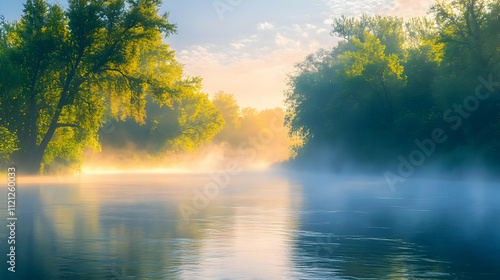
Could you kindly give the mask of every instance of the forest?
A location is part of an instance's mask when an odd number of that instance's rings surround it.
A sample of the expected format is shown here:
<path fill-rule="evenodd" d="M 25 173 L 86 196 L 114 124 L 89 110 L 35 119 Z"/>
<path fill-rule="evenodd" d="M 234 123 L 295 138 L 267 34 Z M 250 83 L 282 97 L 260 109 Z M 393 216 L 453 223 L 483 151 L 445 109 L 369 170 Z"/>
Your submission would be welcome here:
<path fill-rule="evenodd" d="M 278 108 L 260 111 L 250 108 L 240 108 L 232 94 L 216 93 L 212 101 L 202 90 L 202 78 L 187 76 L 173 51 L 164 39 L 176 32 L 176 25 L 169 23 L 168 14 L 160 15 L 158 11 L 161 4 L 160 0 L 69 1 L 67 10 L 42 0 L 27 0 L 20 21 L 8 22 L 0 18 L 0 129 L 0 159 L 2 166 L 14 164 L 25 174 L 50 174 L 81 170 L 83 163 L 107 160 L 129 161 L 129 167 L 139 163 L 162 164 L 162 158 L 178 152 L 196 151 L 213 139 L 216 145 L 239 146 L 233 142 L 255 135 L 262 125 L 266 126 L 272 117 L 284 122 L 284 111 Z M 282 131 L 276 141 L 284 141 L 285 151 L 271 156 L 283 159 L 287 154 L 287 134 Z M 259 151 L 260 157 L 273 146 Z"/>
<path fill-rule="evenodd" d="M 160 0 L 69 1 L 67 10 L 43 0 L 27 0 L 20 21 L 10 22 L 0 19 L 0 164 L 22 166 L 23 173 L 30 174 L 57 172 L 61 169 L 80 170 L 84 162 L 105 162 L 106 157 L 121 161 L 165 163 L 165 158 L 173 158 L 180 153 L 200 151 L 207 154 L 216 147 L 229 157 L 242 156 L 260 162 L 286 162 L 283 166 L 341 171 L 351 170 L 376 171 L 390 169 L 392 173 L 413 173 L 413 169 L 423 164 L 435 163 L 450 171 L 472 166 L 483 166 L 497 170 L 500 160 L 500 2 L 488 0 L 457 0 L 449 2 L 436 2 L 425 17 L 407 19 L 381 15 L 335 18 L 330 35 L 342 39 L 334 48 L 318 50 L 290 70 L 284 95 L 284 107 L 260 111 L 238 105 L 234 95 L 222 92 L 210 96 L 202 90 L 202 77 L 189 77 L 165 40 L 176 31 L 176 25 L 169 22 L 167 14 L 159 15 Z M 252 139 L 276 120 L 284 127 L 267 142 L 250 144 Z"/>
<path fill-rule="evenodd" d="M 500 1 L 466 0 L 458 0 L 449 2 L 438 2 L 431 7 L 427 17 L 405 19 L 396 17 L 374 15 L 351 18 L 341 17 L 334 21 L 331 33 L 343 39 L 338 45 L 330 50 L 320 50 L 297 65 L 289 77 L 286 95 L 287 121 L 291 134 L 302 136 L 304 144 L 293 147 L 297 157 L 291 162 L 296 166 L 342 171 L 364 170 L 377 172 L 387 170 L 394 175 L 405 177 L 422 165 L 438 167 L 447 172 L 473 168 L 499 170 L 500 156 Z"/>

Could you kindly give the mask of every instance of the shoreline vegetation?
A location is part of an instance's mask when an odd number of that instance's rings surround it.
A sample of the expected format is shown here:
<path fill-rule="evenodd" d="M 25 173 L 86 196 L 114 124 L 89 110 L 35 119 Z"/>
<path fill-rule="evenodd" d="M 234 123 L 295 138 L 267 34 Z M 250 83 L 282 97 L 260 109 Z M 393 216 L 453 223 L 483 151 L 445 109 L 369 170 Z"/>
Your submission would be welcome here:
<path fill-rule="evenodd" d="M 354 169 L 385 173 L 393 180 L 403 180 L 419 170 L 431 170 L 453 175 L 473 170 L 477 171 L 485 169 L 485 173 L 499 173 L 500 164 L 500 1 L 480 1 L 458 0 L 437 3 L 430 8 L 428 17 L 406 19 L 366 15 L 356 18 L 339 18 L 334 21 L 332 33 L 344 39 L 331 50 L 321 50 L 299 63 L 289 81 L 290 88 L 286 95 L 286 102 L 289 113 L 287 123 L 293 133 L 301 134 L 305 139 L 305 145 L 296 148 L 297 156 L 291 163 L 299 168 L 309 165 L 319 168 L 318 162 L 330 171 L 346 172 Z"/>
<path fill-rule="evenodd" d="M 87 1 L 69 0 L 67 10 L 40 0 L 27 0 L 21 21 L 7 22 L 0 17 L 0 156 L 0 176 L 12 164 L 23 169 L 20 174 L 60 174 L 80 171 L 85 164 L 147 167 L 218 168 L 230 160 L 239 162 L 242 169 L 270 165 L 279 169 L 322 171 L 343 174 L 376 174 L 395 184 L 418 175 L 447 178 L 467 177 L 471 173 L 497 178 L 500 170 L 500 0 L 460 0 L 436 2 L 425 17 L 407 19 L 379 15 L 348 18 L 343 16 L 333 21 L 331 34 L 342 39 L 335 47 L 319 50 L 291 69 L 285 93 L 285 107 L 262 110 L 239 106 L 234 95 L 222 92 L 210 96 L 202 90 L 202 77 L 188 77 L 164 38 L 177 31 L 176 26 L 168 21 L 168 14 L 158 15 L 159 1 Z"/>

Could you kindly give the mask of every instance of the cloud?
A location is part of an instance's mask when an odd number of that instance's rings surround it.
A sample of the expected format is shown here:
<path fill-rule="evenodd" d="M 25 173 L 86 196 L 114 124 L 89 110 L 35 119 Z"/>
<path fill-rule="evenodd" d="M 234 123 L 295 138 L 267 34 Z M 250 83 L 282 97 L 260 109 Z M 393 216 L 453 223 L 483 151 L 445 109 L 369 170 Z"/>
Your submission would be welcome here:
<path fill-rule="evenodd" d="M 339 40 L 329 35 L 334 18 L 344 15 L 348 17 L 358 16 L 364 13 L 371 15 L 378 13 L 403 16 L 423 15 L 433 0 L 412 1 L 408 0 L 352 0 L 348 1 L 328 0 L 317 0 L 321 4 L 313 7 L 320 8 L 314 13 L 304 13 L 302 17 L 276 16 L 271 23 L 263 17 L 258 18 L 250 17 L 239 27 L 246 27 L 236 32 L 218 32 L 222 37 L 209 37 L 184 45 L 178 55 L 180 62 L 185 64 L 186 74 L 199 76 L 203 77 L 203 84 L 205 92 L 212 93 L 222 90 L 235 94 L 242 106 L 251 106 L 259 108 L 282 106 L 283 92 L 287 87 L 285 82 L 287 73 L 292 72 L 295 63 L 300 62 L 307 55 L 316 51 L 320 48 L 332 48 Z M 298 5 L 295 9 L 300 10 L 302 6 Z"/>
<path fill-rule="evenodd" d="M 316 26 L 312 24 L 306 23 L 306 29 L 309 30 L 313 29 L 317 29 L 317 26 Z"/>
<path fill-rule="evenodd" d="M 244 47 L 246 45 L 242 43 L 231 43 L 230 45 L 235 49 L 240 49 Z"/>
<path fill-rule="evenodd" d="M 265 23 L 259 23 L 257 26 L 258 30 L 269 30 L 274 29 L 274 25 L 268 22 L 263 22 Z"/>
<path fill-rule="evenodd" d="M 343 15 L 348 16 L 346 17 L 358 16 L 364 13 L 371 15 L 378 13 L 382 13 L 383 11 L 387 11 L 391 9 L 394 5 L 394 0 L 352 0 L 348 1 L 328 0 L 322 0 L 324 5 L 330 8 L 331 13 L 336 17 Z M 416 0 L 414 1 L 420 1 Z"/>
<path fill-rule="evenodd" d="M 416 1 L 408 0 L 395 0 L 395 8 L 389 9 L 388 14 L 395 16 L 405 17 L 409 17 L 424 16 L 430 7 L 436 0 L 420 0 Z"/>
<path fill-rule="evenodd" d="M 205 92 L 212 94 L 220 90 L 235 94 L 239 102 L 243 106 L 251 106 L 259 109 L 276 107 L 282 105 L 283 95 L 283 91 L 286 87 L 285 81 L 286 73 L 293 69 L 293 65 L 304 58 L 310 52 L 303 50 L 293 50 L 289 39 L 280 35 L 278 44 L 283 47 L 281 51 L 273 50 L 267 55 L 260 57 L 256 57 L 247 53 L 242 53 L 239 55 L 226 55 L 215 50 L 208 50 L 202 53 L 191 52 L 188 56 L 181 56 L 180 59 L 185 64 L 186 71 L 194 75 L 199 75 L 203 77 L 203 87 Z"/>
<path fill-rule="evenodd" d="M 295 64 L 303 60 L 307 55 L 316 51 L 320 48 L 332 47 L 338 40 L 328 35 L 326 29 L 318 29 L 316 25 L 304 23 L 279 26 L 274 26 L 270 32 L 260 32 L 237 39 L 225 44 L 212 44 L 194 45 L 178 53 L 178 58 L 185 66 L 186 74 L 203 77 L 204 92 L 212 94 L 221 90 L 235 94 L 241 106 L 251 106 L 259 109 L 270 108 L 283 105 L 283 92 L 286 88 L 286 75 L 293 70 Z"/>
<path fill-rule="evenodd" d="M 343 15 L 348 16 L 346 17 L 358 16 L 364 13 L 371 15 L 375 14 L 390 15 L 404 17 L 424 16 L 430 5 L 436 1 L 434 0 L 352 0 L 348 1 L 328 0 L 322 0 L 325 6 L 329 7 L 332 14 L 336 17 Z M 325 20 L 324 23 L 331 25 L 331 20 Z"/>
<path fill-rule="evenodd" d="M 323 28 L 319 29 L 315 32 L 320 35 L 326 33 L 330 32 L 329 31 L 328 29 Z"/>

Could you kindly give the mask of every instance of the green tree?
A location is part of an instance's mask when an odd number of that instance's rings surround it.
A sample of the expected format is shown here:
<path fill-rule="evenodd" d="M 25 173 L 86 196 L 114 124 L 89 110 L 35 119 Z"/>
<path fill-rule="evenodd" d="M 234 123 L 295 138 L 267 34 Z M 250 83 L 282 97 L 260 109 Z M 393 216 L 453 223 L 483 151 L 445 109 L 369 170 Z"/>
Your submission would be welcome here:
<path fill-rule="evenodd" d="M 299 160 L 304 151 L 311 154 L 321 154 L 325 147 L 332 149 L 339 164 L 344 160 L 365 161 L 377 158 L 394 148 L 394 133 L 399 115 L 404 111 L 397 105 L 406 82 L 403 63 L 407 53 L 405 46 L 404 22 L 397 18 L 376 16 L 372 17 L 362 16 L 359 20 L 343 18 L 335 22 L 333 33 L 346 39 L 330 52 L 321 51 L 307 58 L 304 62 L 297 65 L 296 73 L 290 76 L 289 84 L 290 88 L 286 95 L 289 114 L 287 122 L 291 127 L 290 134 L 306 136 L 306 144 L 297 150 Z"/>
<path fill-rule="evenodd" d="M 500 159 L 500 116 L 498 95 L 492 94 L 490 99 L 479 102 L 480 110 L 461 113 L 457 111 L 467 98 L 474 94 L 480 81 L 490 82 L 489 86 L 483 85 L 482 90 L 491 92 L 494 82 L 499 81 L 500 12 L 500 2 L 484 0 L 456 0 L 445 2 L 439 2 L 430 9 L 431 18 L 414 18 L 404 21 L 398 18 L 364 15 L 359 18 L 341 18 L 334 21 L 332 33 L 344 39 L 331 51 L 321 50 L 297 65 L 289 80 L 289 89 L 286 93 L 288 112 L 287 122 L 292 135 L 304 136 L 305 145 L 297 145 L 298 162 L 308 157 L 325 157 L 327 165 L 365 164 L 371 167 L 380 168 L 415 149 L 415 140 L 428 138 L 433 129 L 449 127 L 447 142 L 433 153 L 433 159 L 445 159 L 448 166 L 465 165 L 472 159 L 494 164 Z"/>
<path fill-rule="evenodd" d="M 225 123 L 223 129 L 218 133 L 214 139 L 215 142 L 228 141 L 232 142 L 235 138 L 239 138 L 236 131 L 241 125 L 241 111 L 236 99 L 233 94 L 228 94 L 222 91 L 215 93 L 212 99 L 213 104 L 215 105 L 222 114 Z"/>
<path fill-rule="evenodd" d="M 0 125 L 0 137 L 3 141 L 0 141 L 0 165 L 4 166 L 2 165 L 9 163 L 10 159 L 9 158 L 10 154 L 16 150 L 17 150 L 16 143 L 17 145 L 17 139 L 15 134 L 13 134 L 6 129 L 8 128 L 2 127 Z"/>
<path fill-rule="evenodd" d="M 433 87 L 433 94 L 437 105 L 443 113 L 450 109 L 454 111 L 453 104 L 462 104 L 467 97 L 474 94 L 479 83 L 478 77 L 494 81 L 500 80 L 500 2 L 496 0 L 455 0 L 446 2 L 440 1 L 430 8 L 430 12 L 436 20 L 437 32 L 436 40 L 442 45 L 442 58 Z M 497 162 L 500 158 L 500 143 L 498 139 L 500 123 L 499 95 L 493 94 L 490 98 L 481 102 L 479 110 L 467 117 L 462 119 L 460 125 L 453 133 L 451 138 L 448 156 L 451 161 L 462 162 L 468 157 L 476 157 L 491 163 Z"/>
<path fill-rule="evenodd" d="M 147 118 L 142 125 L 131 118 L 116 122 L 115 129 L 111 133 L 103 135 L 102 158 L 107 156 L 114 157 L 119 153 L 121 157 L 137 157 L 142 160 L 157 159 L 164 157 L 168 153 L 182 151 L 193 151 L 212 139 L 223 127 L 224 121 L 220 112 L 210 101 L 207 95 L 201 92 L 199 79 L 194 79 L 191 89 L 186 88 L 179 100 L 174 101 L 170 106 L 162 106 L 158 102 L 153 102 L 151 97 L 146 97 L 147 103 L 145 107 Z"/>
<path fill-rule="evenodd" d="M 0 87 L 2 110 L 0 117 L 9 130 L 17 135 L 19 150 L 12 156 L 22 171 L 28 173 L 37 173 L 43 163 L 47 164 L 56 157 L 75 159 L 85 146 L 98 147 L 97 132 L 103 121 L 103 115 L 107 113 L 120 117 L 133 116 L 139 122 L 143 121 L 145 113 L 145 97 L 149 92 L 155 101 L 167 104 L 182 90 L 185 82 L 170 78 L 168 71 L 155 71 L 159 69 L 169 70 L 168 60 L 161 56 L 151 57 L 144 54 L 159 52 L 165 55 L 169 47 L 162 42 L 162 37 L 175 31 L 175 26 L 168 23 L 167 15 L 158 15 L 159 0 L 111 0 L 107 1 L 89 0 L 70 0 L 68 9 L 64 11 L 57 5 L 50 5 L 42 0 L 27 0 L 22 18 L 19 22 L 3 26 L 0 33 L 6 42 L 2 47 L 1 54 L 15 74 L 24 77 L 11 86 L 5 74 L 1 76 Z M 104 110 L 107 108 L 120 108 L 120 110 Z"/>
<path fill-rule="evenodd" d="M 151 136 L 146 143 L 150 143 L 150 149 L 149 153 L 156 156 L 161 156 L 168 152 L 189 151 L 193 151 L 202 146 L 205 142 L 209 142 L 222 129 L 224 122 L 221 112 L 217 108 L 209 99 L 207 94 L 200 91 L 201 85 L 199 79 L 195 79 L 193 86 L 190 91 L 186 91 L 180 100 L 175 102 L 172 107 L 163 108 L 157 103 L 151 103 L 147 106 L 148 114 L 148 120 L 146 124 L 146 128 Z"/>
<path fill-rule="evenodd" d="M 364 43 L 355 38 L 350 41 L 353 51 L 349 50 L 340 55 L 340 61 L 343 65 L 342 75 L 353 82 L 350 86 L 359 85 L 363 87 L 365 91 L 356 90 L 352 90 L 353 96 L 358 99 L 359 106 L 375 108 L 371 117 L 378 121 L 383 126 L 390 128 L 395 117 L 394 106 L 394 95 L 393 91 L 404 86 L 403 66 L 401 65 L 399 57 L 393 53 L 388 56 L 385 52 L 385 46 L 372 34 L 366 32 Z M 358 91 L 361 95 L 353 93 Z"/>
<path fill-rule="evenodd" d="M 6 51 L 8 43 L 7 40 L 7 30 L 8 26 L 2 16 L 0 16 L 0 88 L 7 89 L 12 89 L 21 78 L 14 70 L 14 66 L 8 58 Z M 7 129 L 8 124 L 0 117 L 0 166 L 10 163 L 10 156 L 17 148 L 17 144 L 18 140 L 16 135 Z M 1 103 L 5 101 L 0 98 L 0 107 L 2 111 L 13 105 L 8 103 Z"/>
<path fill-rule="evenodd" d="M 500 34 L 499 30 L 500 26 L 500 2 L 497 0 L 454 0 L 449 2 L 439 1 L 431 7 L 430 12 L 435 17 L 439 32 L 438 34 L 439 40 L 445 44 L 445 51 L 449 54 L 447 63 L 455 64 L 455 69 L 448 69 L 456 72 L 488 75 L 495 69 L 500 57 L 499 51 Z M 458 65 L 467 66 L 466 70 Z M 456 57 L 457 53 L 461 56 Z"/>

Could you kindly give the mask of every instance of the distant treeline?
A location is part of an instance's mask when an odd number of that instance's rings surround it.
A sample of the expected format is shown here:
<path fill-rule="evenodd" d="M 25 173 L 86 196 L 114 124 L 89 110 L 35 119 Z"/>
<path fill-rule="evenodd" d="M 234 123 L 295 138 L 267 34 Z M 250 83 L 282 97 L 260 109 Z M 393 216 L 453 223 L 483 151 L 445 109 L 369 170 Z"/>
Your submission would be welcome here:
<path fill-rule="evenodd" d="M 290 127 L 290 134 L 303 137 L 303 144 L 295 146 L 296 158 L 291 162 L 300 166 L 314 162 L 330 169 L 341 170 L 349 166 L 374 170 L 392 168 L 397 175 L 398 165 L 403 173 L 425 164 L 438 162 L 448 169 L 479 164 L 496 168 L 500 167 L 500 1 L 456 0 L 451 2 L 439 2 L 431 7 L 427 17 L 404 19 L 395 17 L 369 16 L 364 15 L 357 18 L 339 18 L 334 21 L 332 33 L 344 39 L 330 51 L 321 50 L 297 65 L 289 80 L 289 89 L 286 94 L 288 114 L 287 123 Z"/>

